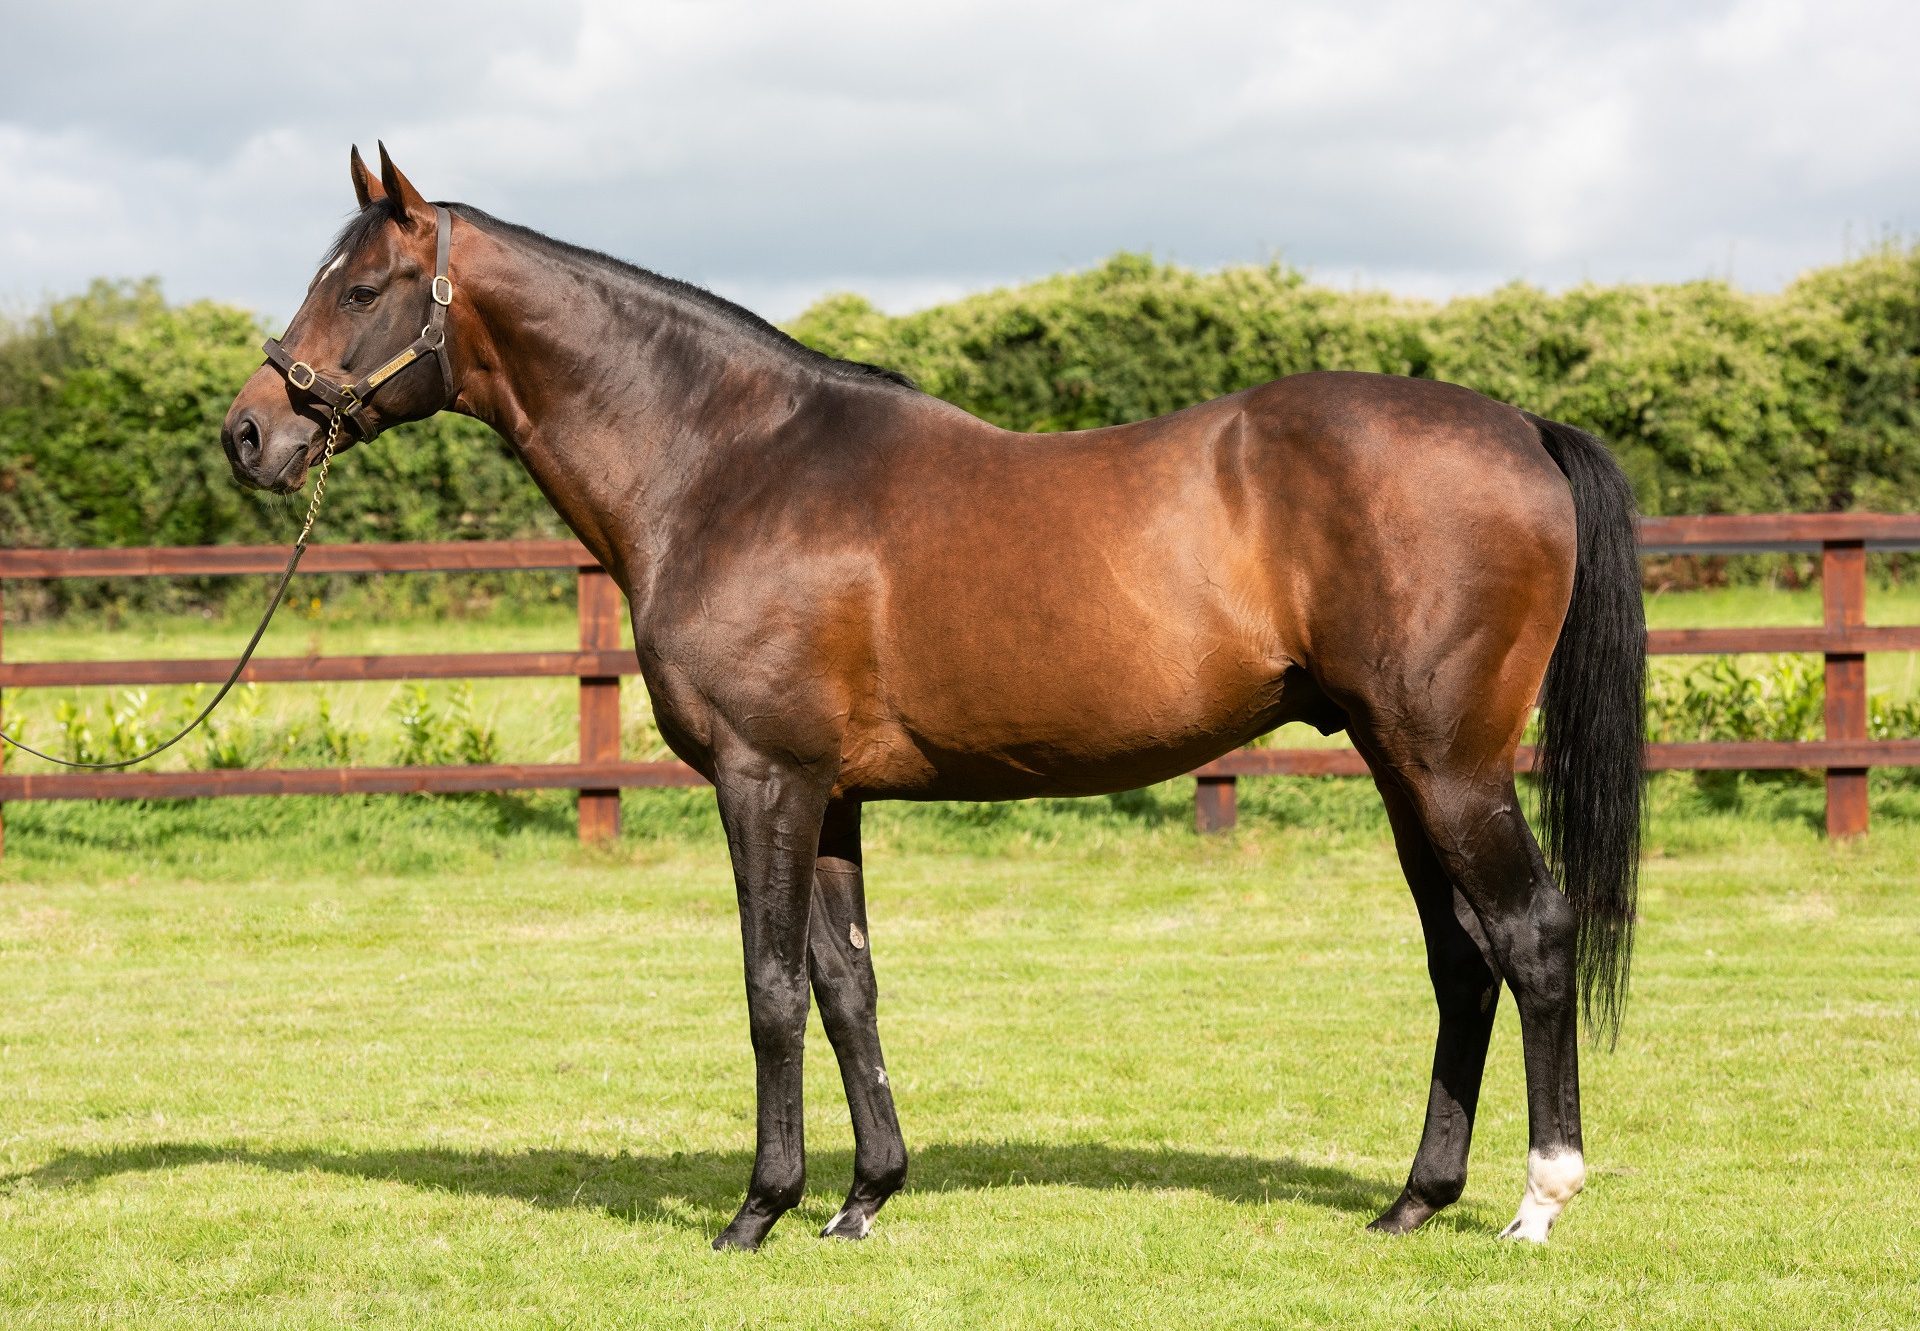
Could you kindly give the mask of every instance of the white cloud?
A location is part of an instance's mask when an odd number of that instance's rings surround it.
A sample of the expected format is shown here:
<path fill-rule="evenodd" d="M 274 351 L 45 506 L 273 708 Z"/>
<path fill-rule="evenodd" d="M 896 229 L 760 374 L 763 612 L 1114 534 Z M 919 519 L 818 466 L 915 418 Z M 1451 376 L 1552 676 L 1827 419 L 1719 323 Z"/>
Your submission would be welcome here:
<path fill-rule="evenodd" d="M 1281 254 L 1342 285 L 1357 278 L 1437 296 L 1520 277 L 1548 283 L 1724 274 L 1769 287 L 1861 240 L 1920 222 L 1920 100 L 1908 91 L 1920 45 L 1920 9 L 1883 1 L 1746 0 L 1693 6 L 1445 0 L 1422 3 L 853 3 L 472 3 L 460 8 L 336 3 L 328 29 L 368 34 L 343 62 L 298 12 L 220 4 L 124 4 L 107 24 L 99 6 L 38 6 L 9 17 L 10 78 L 0 92 L 0 289 L 12 302 L 76 288 L 95 275 L 161 274 L 175 297 L 212 295 L 284 314 L 297 302 L 318 252 L 347 209 L 346 145 L 384 137 L 421 187 L 722 290 L 783 318 L 824 290 L 858 288 L 893 309 L 1142 247 L 1201 266 Z"/>

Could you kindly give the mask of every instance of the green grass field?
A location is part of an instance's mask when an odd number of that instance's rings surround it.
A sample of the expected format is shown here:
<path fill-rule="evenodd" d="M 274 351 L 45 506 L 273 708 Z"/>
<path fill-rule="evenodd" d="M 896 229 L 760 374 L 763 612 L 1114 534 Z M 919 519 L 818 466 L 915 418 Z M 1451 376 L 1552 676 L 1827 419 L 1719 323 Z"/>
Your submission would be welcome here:
<path fill-rule="evenodd" d="M 750 1161 L 751 1069 L 730 883 L 705 792 L 652 792 L 628 798 L 629 835 L 611 850 L 575 846 L 564 798 L 234 800 L 159 807 L 15 806 L 0 872 L 0 1321 L 17 1326 L 1011 1326 L 1321 1325 L 1906 1327 L 1920 1320 L 1920 1201 L 1913 1192 L 1913 1125 L 1920 1117 L 1920 802 L 1909 787 L 1879 787 L 1872 842 L 1834 849 L 1818 840 L 1818 786 L 1755 783 L 1727 805 L 1675 779 L 1658 786 L 1633 1006 L 1619 1050 L 1586 1054 L 1590 1183 L 1543 1252 L 1494 1241 L 1520 1193 L 1525 1136 L 1518 1044 L 1509 1003 L 1496 1040 L 1468 1197 L 1415 1237 L 1389 1241 L 1361 1228 L 1399 1184 L 1417 1135 L 1432 1027 L 1419 935 L 1368 791 L 1358 782 L 1249 782 L 1242 832 L 1219 845 L 1190 836 L 1181 788 L 1072 804 L 875 810 L 869 864 L 884 1036 L 915 1166 L 865 1246 L 816 1240 L 849 1174 L 850 1128 L 818 1024 L 809 1068 L 811 1195 L 757 1256 L 716 1256 L 705 1246 L 736 1204 Z"/>
<path fill-rule="evenodd" d="M 238 800 L 152 805 L 14 804 L 0 871 L 0 1318 L 5 1326 L 1011 1326 L 1909 1327 L 1920 1323 L 1920 1201 L 1914 1174 L 1920 1074 L 1920 781 L 1876 774 L 1869 842 L 1825 845 L 1816 780 L 1665 777 L 1655 782 L 1634 997 L 1618 1050 L 1584 1050 L 1589 1182 L 1544 1251 L 1495 1242 L 1522 1188 L 1526 1128 L 1516 1022 L 1502 1005 L 1467 1198 L 1414 1237 L 1385 1240 L 1362 1226 L 1398 1189 L 1418 1135 L 1433 1028 L 1419 931 L 1370 788 L 1358 781 L 1247 781 L 1237 835 L 1205 843 L 1191 835 L 1189 782 L 1107 800 L 877 809 L 868 818 L 870 896 L 888 1061 L 915 1164 L 865 1245 L 816 1240 L 850 1173 L 850 1127 L 818 1020 L 809 1040 L 810 1195 L 756 1256 L 707 1251 L 742 1193 L 750 1162 L 752 1073 L 731 882 L 707 791 L 634 792 L 616 846 L 581 849 L 566 796 Z M 565 684 L 546 706 L 501 694 L 502 736 L 538 757 L 533 718 L 564 748 L 572 729 Z M 8 655 L 105 655 L 101 638 L 59 628 L 8 631 Z M 114 652 L 217 655 L 229 645 L 216 624 L 192 645 L 115 635 Z M 564 618 L 512 620 L 526 646 L 566 642 Z M 506 646 L 489 627 L 453 624 L 436 644 Z M 348 624 L 328 650 L 375 650 L 381 630 Z"/>

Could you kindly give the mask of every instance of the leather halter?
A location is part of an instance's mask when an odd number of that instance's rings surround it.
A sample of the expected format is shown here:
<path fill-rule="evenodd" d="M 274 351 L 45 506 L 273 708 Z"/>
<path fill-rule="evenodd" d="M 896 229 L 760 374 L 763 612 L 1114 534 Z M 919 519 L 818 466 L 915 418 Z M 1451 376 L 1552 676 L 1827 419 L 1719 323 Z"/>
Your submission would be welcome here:
<path fill-rule="evenodd" d="M 436 257 L 427 322 L 414 342 L 354 383 L 344 384 L 322 374 L 306 361 L 296 359 L 278 339 L 268 339 L 262 347 L 268 362 L 277 368 L 295 389 L 312 395 L 352 426 L 363 442 L 370 441 L 379 431 L 370 431 L 358 414 L 375 393 L 407 367 L 430 354 L 437 360 L 449 404 L 456 393 L 452 368 L 446 347 L 445 322 L 454 291 L 449 274 L 451 216 L 447 208 L 435 204 L 436 226 Z"/>

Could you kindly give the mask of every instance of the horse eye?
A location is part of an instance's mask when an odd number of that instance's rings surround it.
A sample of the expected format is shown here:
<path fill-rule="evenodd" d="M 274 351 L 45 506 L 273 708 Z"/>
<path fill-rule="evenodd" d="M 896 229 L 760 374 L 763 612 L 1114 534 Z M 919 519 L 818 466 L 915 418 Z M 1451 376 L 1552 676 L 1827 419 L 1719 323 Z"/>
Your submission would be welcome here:
<path fill-rule="evenodd" d="M 347 293 L 347 303 L 355 307 L 364 308 L 371 305 L 379 294 L 375 289 L 365 286 L 356 286 Z"/>

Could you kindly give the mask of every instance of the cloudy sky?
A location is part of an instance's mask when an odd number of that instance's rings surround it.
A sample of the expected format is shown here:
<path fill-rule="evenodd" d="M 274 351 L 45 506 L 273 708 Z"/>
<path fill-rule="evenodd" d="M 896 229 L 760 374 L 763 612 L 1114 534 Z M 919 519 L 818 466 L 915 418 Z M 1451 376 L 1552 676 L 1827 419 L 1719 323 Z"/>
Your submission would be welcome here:
<path fill-rule="evenodd" d="M 1139 249 L 1200 267 L 1281 256 L 1327 282 L 1439 296 L 1522 278 L 1541 283 L 1718 275 L 1761 290 L 1920 224 L 1920 5 L 1890 0 L 1509 3 L 1505 0 L 1001 3 L 997 0 L 610 2 L 583 0 L 265 4 L 0 1 L 0 305 L 16 310 L 100 276 L 160 275 L 171 297 L 231 299 L 282 318 L 296 306 L 323 245 L 351 206 L 346 149 L 382 138 L 419 187 L 708 286 L 782 319 L 828 290 L 859 290 L 894 311 Z"/>

